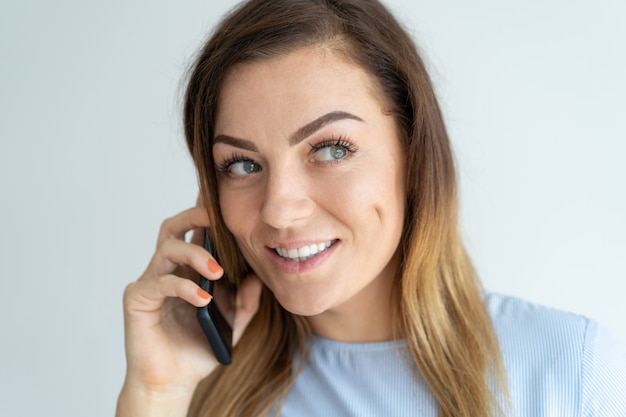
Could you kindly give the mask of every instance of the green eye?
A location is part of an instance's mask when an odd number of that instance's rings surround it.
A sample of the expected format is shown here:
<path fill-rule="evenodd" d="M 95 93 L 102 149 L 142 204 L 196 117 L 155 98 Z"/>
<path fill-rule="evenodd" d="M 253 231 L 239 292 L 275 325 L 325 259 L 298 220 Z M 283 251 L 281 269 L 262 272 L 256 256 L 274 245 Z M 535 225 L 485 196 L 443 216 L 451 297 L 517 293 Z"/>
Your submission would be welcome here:
<path fill-rule="evenodd" d="M 353 143 L 341 138 L 339 139 L 331 139 L 325 140 L 320 143 L 311 146 L 314 159 L 318 162 L 334 162 L 346 159 L 356 152 L 357 148 Z"/>
<path fill-rule="evenodd" d="M 334 146 L 328 146 L 321 149 L 316 152 L 316 159 L 323 161 L 339 160 L 345 158 L 348 152 L 346 148 L 342 146 L 332 145 Z"/>
<path fill-rule="evenodd" d="M 260 166 L 253 161 L 249 160 L 242 160 L 244 161 L 235 162 L 231 164 L 228 168 L 228 173 L 235 176 L 243 176 L 251 174 L 260 171 Z"/>
<path fill-rule="evenodd" d="M 252 160 L 243 156 L 235 155 L 218 165 L 216 164 L 215 168 L 217 172 L 233 177 L 240 177 L 249 175 L 258 172 L 262 170 L 261 166 Z"/>

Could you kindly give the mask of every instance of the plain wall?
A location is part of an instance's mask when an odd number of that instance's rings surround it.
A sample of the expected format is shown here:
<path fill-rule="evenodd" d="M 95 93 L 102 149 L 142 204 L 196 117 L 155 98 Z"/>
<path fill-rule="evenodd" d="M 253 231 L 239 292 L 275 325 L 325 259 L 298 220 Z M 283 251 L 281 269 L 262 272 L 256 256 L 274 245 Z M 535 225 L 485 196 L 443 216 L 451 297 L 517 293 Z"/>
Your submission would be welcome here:
<path fill-rule="evenodd" d="M 124 375 L 123 330 L 121 299 L 124 286 L 141 274 L 152 254 L 160 221 L 195 203 L 196 176 L 185 149 L 180 120 L 180 81 L 191 58 L 213 24 L 234 2 L 185 1 L 28 1 L 4 3 L 0 8 L 0 258 L 2 266 L 2 303 L 0 307 L 0 415 L 111 416 Z M 433 77 L 458 160 L 462 202 L 462 225 L 466 243 L 486 288 L 593 317 L 626 341 L 626 238 L 626 52 L 626 3 L 620 1 L 531 0 L 526 2 L 389 0 L 421 47 Z"/>

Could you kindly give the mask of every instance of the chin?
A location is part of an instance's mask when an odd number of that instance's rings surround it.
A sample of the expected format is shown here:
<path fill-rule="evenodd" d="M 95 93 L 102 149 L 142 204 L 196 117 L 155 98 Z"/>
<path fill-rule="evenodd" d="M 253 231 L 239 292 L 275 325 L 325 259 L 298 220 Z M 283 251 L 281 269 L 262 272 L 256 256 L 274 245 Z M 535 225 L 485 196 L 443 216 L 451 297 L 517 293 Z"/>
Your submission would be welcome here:
<path fill-rule="evenodd" d="M 291 294 L 286 297 L 282 297 L 276 294 L 275 295 L 276 299 L 283 308 L 292 314 L 307 317 L 315 316 L 324 312 L 328 309 L 327 303 L 321 299 L 316 302 L 314 297 L 304 295 L 298 296 Z"/>

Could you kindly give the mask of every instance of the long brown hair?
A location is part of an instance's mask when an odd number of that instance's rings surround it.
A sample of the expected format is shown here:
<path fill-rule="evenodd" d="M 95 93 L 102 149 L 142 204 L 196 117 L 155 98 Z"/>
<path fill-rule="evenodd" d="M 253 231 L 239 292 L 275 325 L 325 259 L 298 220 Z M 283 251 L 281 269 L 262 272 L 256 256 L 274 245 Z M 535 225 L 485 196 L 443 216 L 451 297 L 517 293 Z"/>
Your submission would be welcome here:
<path fill-rule="evenodd" d="M 443 120 L 428 74 L 412 40 L 388 11 L 377 0 L 249 0 L 225 17 L 199 54 L 191 70 L 184 105 L 184 126 L 188 146 L 197 167 L 203 198 L 209 210 L 214 238 L 219 241 L 218 254 L 227 274 L 237 279 L 245 275 L 249 268 L 224 224 L 220 211 L 212 151 L 212 143 L 220 89 L 226 76 L 235 65 L 275 57 L 303 47 L 319 45 L 330 48 L 365 69 L 376 82 L 384 98 L 385 109 L 396 118 L 405 148 L 407 173 L 407 209 L 401 245 L 401 259 L 396 289 L 401 301 L 396 312 L 402 337 L 406 340 L 417 368 L 437 400 L 443 417 L 493 416 L 499 408 L 489 385 L 495 381 L 497 387 L 505 391 L 499 348 L 492 325 L 481 298 L 479 283 L 459 237 L 457 188 L 453 157 Z M 233 365 L 217 369 L 199 385 L 191 407 L 191 416 L 246 416 L 266 413 L 285 396 L 297 373 L 293 368 L 293 356 L 305 357 L 310 331 L 303 318 L 291 315 L 280 306 L 269 290 L 264 289 L 259 310 L 233 353 Z"/>

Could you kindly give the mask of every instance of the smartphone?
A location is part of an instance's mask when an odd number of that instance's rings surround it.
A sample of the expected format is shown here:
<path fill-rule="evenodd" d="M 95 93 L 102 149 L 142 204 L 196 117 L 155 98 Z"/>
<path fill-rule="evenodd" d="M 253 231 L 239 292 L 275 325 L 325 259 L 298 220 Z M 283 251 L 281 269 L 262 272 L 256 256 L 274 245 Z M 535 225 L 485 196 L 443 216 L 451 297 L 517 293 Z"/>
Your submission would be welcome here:
<path fill-rule="evenodd" d="M 236 308 L 236 288 L 224 275 L 216 281 L 208 280 L 201 275 L 199 284 L 201 288 L 213 296 L 212 300 L 208 305 L 197 309 L 197 319 L 212 349 L 217 360 L 222 364 L 227 365 L 232 362 L 232 332 Z M 205 230 L 203 247 L 217 260 L 215 249 L 207 230 Z"/>

